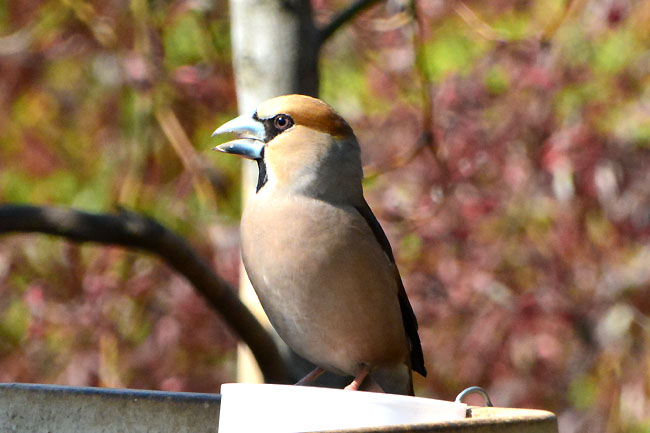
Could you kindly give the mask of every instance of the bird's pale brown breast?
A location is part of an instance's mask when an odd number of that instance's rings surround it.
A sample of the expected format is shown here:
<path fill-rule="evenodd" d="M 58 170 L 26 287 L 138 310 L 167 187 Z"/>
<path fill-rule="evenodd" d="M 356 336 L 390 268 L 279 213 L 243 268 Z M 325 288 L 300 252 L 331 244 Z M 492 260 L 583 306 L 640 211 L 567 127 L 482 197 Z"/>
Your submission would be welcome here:
<path fill-rule="evenodd" d="M 363 217 L 353 207 L 336 205 L 312 198 L 272 191 L 272 185 L 266 185 L 248 204 L 242 219 L 242 254 L 247 272 L 265 310 L 277 332 L 295 351 L 315 363 L 338 373 L 355 374 L 361 363 L 372 365 L 392 365 L 407 362 L 409 346 L 403 324 L 397 295 L 398 289 L 390 261 L 376 241 Z"/>

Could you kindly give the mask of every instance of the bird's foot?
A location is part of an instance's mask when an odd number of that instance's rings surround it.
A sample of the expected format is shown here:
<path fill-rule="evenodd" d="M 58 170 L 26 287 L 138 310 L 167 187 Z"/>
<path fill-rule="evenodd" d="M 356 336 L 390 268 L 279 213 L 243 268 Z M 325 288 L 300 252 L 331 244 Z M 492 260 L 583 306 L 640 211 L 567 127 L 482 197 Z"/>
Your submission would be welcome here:
<path fill-rule="evenodd" d="M 299 386 L 301 386 L 306 385 L 310 383 L 320 376 L 320 375 L 324 373 L 325 370 L 319 367 L 317 367 L 300 380 L 294 385 Z"/>
<path fill-rule="evenodd" d="M 370 371 L 370 367 L 366 365 L 364 365 L 361 370 L 350 384 L 345 387 L 344 390 L 355 391 L 357 391 Z"/>

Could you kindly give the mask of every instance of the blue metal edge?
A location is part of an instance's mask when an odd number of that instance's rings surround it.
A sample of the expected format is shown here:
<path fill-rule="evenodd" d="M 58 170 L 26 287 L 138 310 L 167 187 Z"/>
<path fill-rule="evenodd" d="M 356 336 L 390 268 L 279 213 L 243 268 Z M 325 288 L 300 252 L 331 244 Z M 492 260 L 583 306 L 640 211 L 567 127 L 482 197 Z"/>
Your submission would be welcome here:
<path fill-rule="evenodd" d="M 23 383 L 0 383 L 0 392 L 4 389 L 11 389 L 32 392 L 58 394 L 89 395 L 120 399 L 143 399 L 163 401 L 172 401 L 194 403 L 215 403 L 220 404 L 222 395 L 217 394 L 182 392 L 173 392 L 149 390 L 123 389 L 114 388 L 82 387 L 56 385 Z"/>

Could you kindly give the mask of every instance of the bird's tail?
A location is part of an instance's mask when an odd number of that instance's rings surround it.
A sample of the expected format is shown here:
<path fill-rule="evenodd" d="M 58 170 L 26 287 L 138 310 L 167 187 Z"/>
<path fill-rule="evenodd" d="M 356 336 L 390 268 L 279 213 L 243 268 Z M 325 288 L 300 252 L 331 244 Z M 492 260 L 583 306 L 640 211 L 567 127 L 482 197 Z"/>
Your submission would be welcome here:
<path fill-rule="evenodd" d="M 414 393 L 411 370 L 406 364 L 400 364 L 400 365 L 388 367 L 376 367 L 370 374 L 372 379 L 381 387 L 384 392 L 388 393 L 414 396 Z"/>

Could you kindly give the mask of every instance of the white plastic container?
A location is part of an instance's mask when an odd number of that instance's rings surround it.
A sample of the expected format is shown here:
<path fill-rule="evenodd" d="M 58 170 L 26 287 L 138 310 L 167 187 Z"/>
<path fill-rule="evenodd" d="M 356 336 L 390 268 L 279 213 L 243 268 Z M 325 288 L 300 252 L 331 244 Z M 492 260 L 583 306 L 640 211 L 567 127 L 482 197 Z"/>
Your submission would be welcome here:
<path fill-rule="evenodd" d="M 359 391 L 347 391 L 335 389 L 300 386 L 261 384 L 233 384 L 222 384 L 221 391 L 222 398 L 220 408 L 219 433 L 266 432 L 270 433 L 313 432 L 325 430 L 375 427 L 380 426 L 457 420 L 465 418 L 466 404 L 424 398 Z"/>

